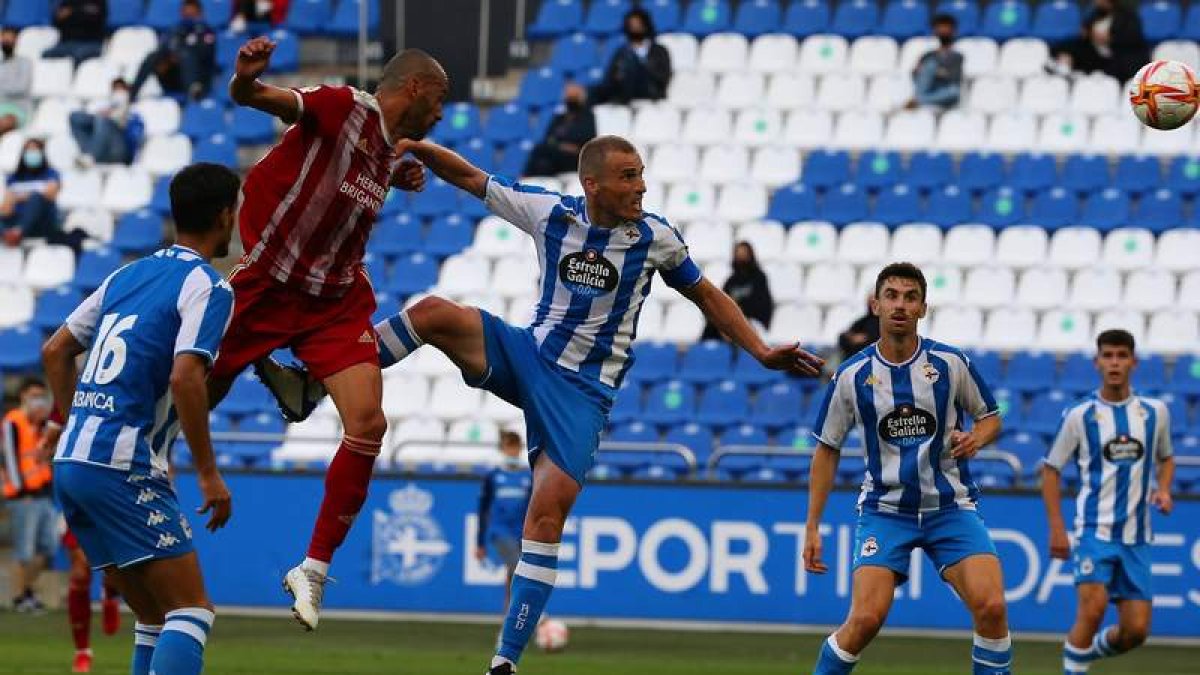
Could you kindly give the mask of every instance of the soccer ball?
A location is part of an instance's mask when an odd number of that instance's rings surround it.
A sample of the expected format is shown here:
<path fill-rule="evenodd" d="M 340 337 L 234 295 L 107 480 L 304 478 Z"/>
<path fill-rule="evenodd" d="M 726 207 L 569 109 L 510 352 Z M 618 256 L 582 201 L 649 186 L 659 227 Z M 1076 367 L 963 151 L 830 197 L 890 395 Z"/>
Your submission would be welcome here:
<path fill-rule="evenodd" d="M 1195 116 L 1200 99 L 1196 76 L 1190 67 L 1178 61 L 1156 60 L 1141 68 L 1130 83 L 1129 96 L 1134 113 L 1142 123 L 1159 130 L 1174 130 L 1187 123 Z"/>
<path fill-rule="evenodd" d="M 568 644 L 569 636 L 569 629 L 563 622 L 555 619 L 549 619 L 540 623 L 536 630 L 536 645 L 545 652 L 556 652 L 565 649 Z"/>

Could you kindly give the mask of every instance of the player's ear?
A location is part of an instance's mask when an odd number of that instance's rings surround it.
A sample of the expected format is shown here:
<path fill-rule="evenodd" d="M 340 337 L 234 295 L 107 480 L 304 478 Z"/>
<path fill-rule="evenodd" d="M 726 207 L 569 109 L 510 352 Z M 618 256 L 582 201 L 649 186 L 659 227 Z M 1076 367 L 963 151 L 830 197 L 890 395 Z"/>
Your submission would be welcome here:
<path fill-rule="evenodd" d="M 871 314 L 878 317 L 880 313 L 879 307 L 878 296 L 873 293 L 869 298 L 868 302 L 869 308 Z"/>

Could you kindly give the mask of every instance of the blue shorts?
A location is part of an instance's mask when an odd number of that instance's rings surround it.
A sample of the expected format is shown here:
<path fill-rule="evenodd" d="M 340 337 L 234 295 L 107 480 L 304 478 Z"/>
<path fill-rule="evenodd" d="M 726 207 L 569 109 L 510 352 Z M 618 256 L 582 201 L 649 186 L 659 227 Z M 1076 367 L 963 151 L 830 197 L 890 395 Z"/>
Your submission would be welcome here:
<path fill-rule="evenodd" d="M 114 565 L 121 568 L 150 560 L 177 557 L 194 551 L 191 529 L 179 506 L 173 489 L 165 479 L 76 462 L 55 463 L 55 492 L 70 530 L 76 537 L 94 570 Z"/>
<path fill-rule="evenodd" d="M 1108 590 L 1111 601 L 1128 600 L 1152 601 L 1150 544 L 1132 545 L 1103 541 L 1089 535 L 1084 535 L 1076 542 L 1073 552 L 1075 584 L 1092 583 L 1102 583 Z"/>
<path fill-rule="evenodd" d="M 606 427 L 612 398 L 602 390 L 602 385 L 590 383 L 575 373 L 562 368 L 542 356 L 530 330 L 513 327 L 487 312 L 480 310 L 483 325 L 488 371 L 479 381 L 463 376 L 466 384 L 491 392 L 524 412 L 531 467 L 543 450 L 553 462 L 582 486 L 586 475 L 593 465 L 601 434 Z"/>
<path fill-rule="evenodd" d="M 912 549 L 921 548 L 942 575 L 948 568 L 972 555 L 985 554 L 997 556 L 997 552 L 980 514 L 975 510 L 953 509 L 915 516 L 873 512 L 861 512 L 857 522 L 853 562 L 853 570 L 865 566 L 879 566 L 888 568 L 901 577 L 900 584 L 907 581 Z"/>
<path fill-rule="evenodd" d="M 25 563 L 31 561 L 36 555 L 51 556 L 55 551 L 59 542 L 58 529 L 58 514 L 52 498 L 48 494 L 44 496 L 15 498 L 7 502 L 12 521 L 14 557 L 18 562 Z"/>

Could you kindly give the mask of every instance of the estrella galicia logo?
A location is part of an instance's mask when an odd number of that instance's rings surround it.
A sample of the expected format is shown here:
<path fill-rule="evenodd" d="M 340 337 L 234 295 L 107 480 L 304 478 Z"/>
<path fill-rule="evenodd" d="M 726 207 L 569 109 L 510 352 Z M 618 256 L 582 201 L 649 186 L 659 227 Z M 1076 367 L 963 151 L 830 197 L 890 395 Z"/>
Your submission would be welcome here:
<path fill-rule="evenodd" d="M 614 291 L 617 287 L 619 280 L 619 273 L 614 265 L 593 248 L 584 251 L 572 253 L 563 257 L 559 264 L 559 272 L 560 280 L 567 289 L 576 294 L 594 297 Z"/>
<path fill-rule="evenodd" d="M 404 586 L 413 586 L 427 583 L 437 574 L 451 548 L 438 524 L 430 515 L 434 502 L 433 494 L 409 483 L 405 488 L 393 491 L 388 500 L 391 511 L 376 510 L 373 515 L 371 584 L 378 585 L 385 581 Z"/>
<path fill-rule="evenodd" d="M 1119 434 L 1103 445 L 1103 454 L 1108 461 L 1116 463 L 1128 463 L 1138 461 L 1144 454 L 1145 450 L 1142 441 L 1128 434 Z"/>
<path fill-rule="evenodd" d="M 913 447 L 923 444 L 936 435 L 937 431 L 937 421 L 934 414 L 905 402 L 894 409 L 880 420 L 878 426 L 878 432 L 881 438 L 887 442 L 900 447 Z"/>

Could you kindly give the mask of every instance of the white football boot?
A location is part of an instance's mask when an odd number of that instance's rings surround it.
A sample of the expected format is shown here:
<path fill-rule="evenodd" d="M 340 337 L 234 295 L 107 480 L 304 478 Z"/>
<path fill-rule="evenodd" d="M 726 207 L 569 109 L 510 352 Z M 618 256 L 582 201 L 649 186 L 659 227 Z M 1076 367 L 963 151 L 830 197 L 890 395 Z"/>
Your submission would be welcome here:
<path fill-rule="evenodd" d="M 324 589 L 327 577 L 315 571 L 306 569 L 299 565 L 290 570 L 285 576 L 283 583 L 283 587 L 293 598 L 292 612 L 295 619 L 309 631 L 314 630 L 318 624 Z"/>

